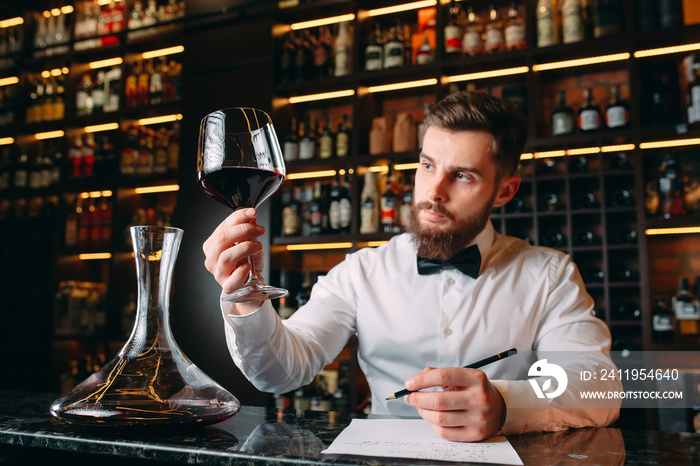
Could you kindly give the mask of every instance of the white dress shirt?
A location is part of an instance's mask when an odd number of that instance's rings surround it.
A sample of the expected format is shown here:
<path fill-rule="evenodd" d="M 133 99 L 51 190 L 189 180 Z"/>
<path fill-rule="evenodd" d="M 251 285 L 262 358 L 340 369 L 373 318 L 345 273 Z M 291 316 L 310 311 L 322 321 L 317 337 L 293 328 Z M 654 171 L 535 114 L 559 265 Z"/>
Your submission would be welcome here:
<path fill-rule="evenodd" d="M 398 235 L 379 248 L 366 248 L 350 254 L 314 286 L 308 303 L 286 320 L 280 320 L 269 301 L 254 313 L 244 316 L 225 315 L 227 344 L 235 362 L 247 378 L 261 391 L 284 393 L 311 382 L 316 374 L 336 357 L 353 334 L 358 335 L 358 361 L 372 392 L 372 414 L 416 416 L 418 411 L 401 400 L 384 400 L 387 396 L 403 388 L 406 379 L 428 367 L 452 367 L 463 366 L 514 347 L 521 351 L 576 351 L 597 352 L 610 350 L 610 334 L 606 325 L 592 314 L 593 302 L 574 263 L 562 252 L 547 248 L 531 246 L 522 240 L 497 234 L 489 222 L 476 239 L 482 258 L 480 274 L 476 280 L 451 267 L 430 275 L 418 275 L 415 250 L 409 234 Z M 509 433 L 607 425 L 617 417 L 618 409 L 553 408 L 551 400 L 537 398 L 527 379 L 527 367 L 518 368 L 515 375 L 505 360 L 481 368 L 504 397 L 508 408 L 503 433 Z M 565 404 L 565 393 L 557 402 Z M 566 370 L 577 371 L 583 367 L 577 366 Z"/>

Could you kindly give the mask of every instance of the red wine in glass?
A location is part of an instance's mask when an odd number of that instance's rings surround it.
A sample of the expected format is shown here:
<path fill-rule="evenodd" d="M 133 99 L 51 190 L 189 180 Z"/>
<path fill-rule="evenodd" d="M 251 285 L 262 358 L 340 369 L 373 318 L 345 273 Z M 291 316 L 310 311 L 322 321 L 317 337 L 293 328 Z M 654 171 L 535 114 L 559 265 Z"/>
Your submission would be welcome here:
<path fill-rule="evenodd" d="M 247 107 L 238 107 L 215 111 L 204 117 L 200 125 L 197 159 L 197 180 L 203 192 L 213 199 L 235 210 L 243 208 L 256 208 L 277 190 L 285 177 L 286 169 L 277 137 L 269 115 L 261 110 Z M 262 300 L 278 298 L 288 294 L 287 290 L 265 284 L 256 273 L 254 261 L 250 259 L 250 271 L 248 281 L 243 287 L 231 293 L 222 296 L 221 300 L 235 302 L 258 302 Z"/>
<path fill-rule="evenodd" d="M 208 173 L 198 172 L 198 180 L 202 190 L 210 197 L 234 209 L 259 206 L 264 200 L 277 190 L 284 179 L 283 175 L 272 170 L 246 167 L 223 167 Z"/>

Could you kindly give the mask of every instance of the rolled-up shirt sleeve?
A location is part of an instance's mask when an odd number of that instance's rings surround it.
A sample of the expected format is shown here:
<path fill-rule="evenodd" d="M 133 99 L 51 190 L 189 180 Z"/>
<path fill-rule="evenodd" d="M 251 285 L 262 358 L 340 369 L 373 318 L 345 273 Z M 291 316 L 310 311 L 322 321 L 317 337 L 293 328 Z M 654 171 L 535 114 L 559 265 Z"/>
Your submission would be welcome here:
<path fill-rule="evenodd" d="M 352 283 L 347 273 L 350 262 L 335 267 L 328 275 L 320 277 L 312 292 L 312 299 L 285 321 L 280 318 L 268 300 L 257 311 L 244 316 L 224 315 L 227 345 L 235 363 L 246 377 L 261 391 L 275 393 L 285 393 L 310 383 L 318 372 L 338 355 L 355 331 L 355 320 Z"/>

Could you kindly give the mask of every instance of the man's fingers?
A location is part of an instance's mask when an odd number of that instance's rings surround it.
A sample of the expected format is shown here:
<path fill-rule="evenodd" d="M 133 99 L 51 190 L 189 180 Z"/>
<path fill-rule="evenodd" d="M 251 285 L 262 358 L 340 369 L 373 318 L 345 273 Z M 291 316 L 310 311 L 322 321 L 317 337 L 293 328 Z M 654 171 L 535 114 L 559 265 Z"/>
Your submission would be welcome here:
<path fill-rule="evenodd" d="M 260 236 L 265 233 L 264 227 L 256 224 L 254 215 L 250 218 L 249 213 L 255 214 L 255 209 L 245 209 L 233 213 L 217 227 L 210 237 L 203 243 L 203 249 L 205 256 L 205 265 L 206 269 L 216 276 L 222 273 L 221 268 L 222 258 L 237 257 L 229 250 L 242 243 L 255 240 Z M 234 264 L 228 264 L 226 268 L 230 272 L 235 265 L 235 261 Z M 257 253 L 258 249 L 252 252 Z M 240 254 L 240 247 L 238 251 Z"/>
<path fill-rule="evenodd" d="M 220 241 L 224 236 L 226 230 L 240 224 L 256 224 L 256 213 L 255 209 L 250 208 L 246 209 L 236 210 L 220 223 L 203 245 L 205 252 L 212 247 L 213 243 Z"/>
<path fill-rule="evenodd" d="M 436 410 L 462 410 L 467 407 L 465 402 L 457 397 L 454 393 L 438 392 L 417 392 L 409 394 L 405 398 L 406 403 L 413 406 L 419 407 L 419 409 Z"/>
<path fill-rule="evenodd" d="M 219 283 L 223 283 L 237 268 L 240 264 L 247 263 L 249 257 L 262 252 L 262 244 L 257 241 L 247 241 L 235 245 L 227 249 L 220 254 L 216 263 L 213 273 Z"/>
<path fill-rule="evenodd" d="M 409 378 L 406 382 L 406 388 L 413 391 L 421 390 L 426 388 L 435 387 L 449 387 L 454 386 L 467 387 L 476 384 L 482 384 L 487 381 L 485 374 L 481 371 L 475 369 L 453 368 L 441 368 L 433 369 L 431 368 Z"/>

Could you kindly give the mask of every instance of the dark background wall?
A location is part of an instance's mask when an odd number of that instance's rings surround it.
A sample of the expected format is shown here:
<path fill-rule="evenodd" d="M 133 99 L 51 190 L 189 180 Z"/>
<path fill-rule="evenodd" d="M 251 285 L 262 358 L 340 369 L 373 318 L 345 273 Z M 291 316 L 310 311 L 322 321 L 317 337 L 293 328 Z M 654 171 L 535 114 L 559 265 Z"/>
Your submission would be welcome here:
<path fill-rule="evenodd" d="M 272 18 L 229 18 L 222 14 L 188 25 L 184 36 L 185 104 L 182 123 L 180 166 L 180 187 L 178 203 L 177 225 L 185 231 L 174 275 L 171 319 L 175 338 L 183 351 L 194 363 L 235 395 L 245 405 L 264 405 L 267 397 L 255 389 L 243 376 L 233 363 L 224 340 L 224 324 L 219 307 L 220 287 L 204 267 L 202 244 L 215 228 L 231 211 L 208 198 L 201 192 L 196 182 L 196 150 L 200 120 L 208 113 L 225 107 L 248 106 L 270 111 L 274 81 L 273 71 Z"/>

